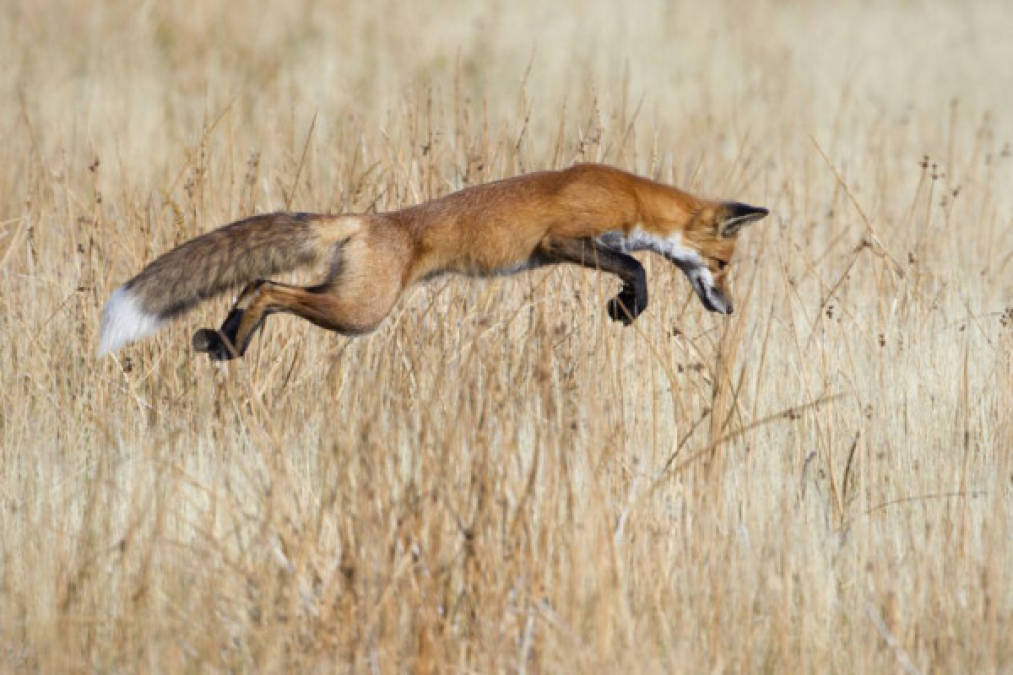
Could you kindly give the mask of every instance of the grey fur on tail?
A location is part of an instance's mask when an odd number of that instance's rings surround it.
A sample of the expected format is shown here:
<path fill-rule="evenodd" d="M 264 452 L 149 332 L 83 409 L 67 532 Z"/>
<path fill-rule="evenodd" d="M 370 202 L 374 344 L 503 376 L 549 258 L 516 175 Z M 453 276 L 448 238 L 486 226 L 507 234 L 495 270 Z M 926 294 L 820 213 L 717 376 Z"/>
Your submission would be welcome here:
<path fill-rule="evenodd" d="M 184 312 L 204 300 L 259 278 L 264 278 L 316 262 L 322 252 L 317 243 L 317 232 L 313 225 L 316 215 L 300 213 L 272 213 L 244 219 L 191 239 L 148 264 L 139 274 L 115 290 L 104 308 L 99 351 L 99 355 L 114 351 L 126 344 L 154 332 L 167 320 Z"/>

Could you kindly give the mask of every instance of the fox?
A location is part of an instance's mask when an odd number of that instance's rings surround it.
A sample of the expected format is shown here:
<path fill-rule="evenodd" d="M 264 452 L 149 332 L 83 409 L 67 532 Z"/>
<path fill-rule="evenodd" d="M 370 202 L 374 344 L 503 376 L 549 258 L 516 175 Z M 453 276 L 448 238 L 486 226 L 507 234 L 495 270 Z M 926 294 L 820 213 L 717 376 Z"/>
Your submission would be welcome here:
<path fill-rule="evenodd" d="M 739 202 L 708 199 L 605 164 L 577 164 L 564 169 L 533 172 L 465 188 L 434 200 L 388 212 L 334 214 L 279 212 L 251 216 L 196 237 L 161 255 L 113 292 L 104 307 L 98 352 L 100 357 L 148 335 L 202 301 L 244 285 L 219 329 L 201 328 L 192 335 L 192 349 L 220 362 L 243 356 L 269 314 L 291 313 L 338 334 L 357 336 L 373 332 L 390 313 L 401 296 L 411 285 L 449 273 L 478 277 L 509 275 L 563 262 L 616 275 L 621 283 L 618 293 L 606 303 L 608 318 L 628 326 L 649 306 L 645 268 L 631 253 L 642 251 L 657 253 L 683 272 L 706 310 L 728 315 L 734 310 L 727 287 L 730 263 L 741 228 L 768 215 L 768 209 Z M 305 267 L 316 268 L 319 282 L 303 287 L 270 280 L 271 276 Z"/>

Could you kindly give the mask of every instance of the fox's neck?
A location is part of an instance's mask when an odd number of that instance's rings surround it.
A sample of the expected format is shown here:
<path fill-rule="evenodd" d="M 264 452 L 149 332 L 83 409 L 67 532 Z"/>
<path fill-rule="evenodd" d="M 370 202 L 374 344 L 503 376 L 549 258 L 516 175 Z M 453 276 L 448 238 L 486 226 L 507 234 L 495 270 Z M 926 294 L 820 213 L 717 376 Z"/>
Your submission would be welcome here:
<path fill-rule="evenodd" d="M 651 225 L 665 223 L 665 230 L 684 230 L 698 211 L 705 206 L 706 201 L 675 187 L 634 175 L 633 187 L 638 205 L 639 221 L 649 229 L 654 229 Z"/>
<path fill-rule="evenodd" d="M 599 239 L 603 244 L 624 252 L 651 251 L 658 253 L 683 269 L 696 267 L 702 264 L 700 254 L 687 240 L 685 233 L 697 213 L 706 204 L 703 200 L 676 188 L 634 175 L 633 187 L 638 207 L 638 219 L 626 228 L 601 235 Z"/>

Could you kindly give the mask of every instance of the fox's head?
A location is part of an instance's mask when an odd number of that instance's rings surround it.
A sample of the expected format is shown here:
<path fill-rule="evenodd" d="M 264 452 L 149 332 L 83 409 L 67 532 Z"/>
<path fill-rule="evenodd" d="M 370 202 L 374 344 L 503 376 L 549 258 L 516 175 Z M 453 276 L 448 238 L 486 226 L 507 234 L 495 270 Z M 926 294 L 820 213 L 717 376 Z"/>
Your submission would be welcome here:
<path fill-rule="evenodd" d="M 681 245 L 697 255 L 688 255 L 682 260 L 674 261 L 687 276 L 703 304 L 709 310 L 729 315 L 733 309 L 727 288 L 728 267 L 733 255 L 738 233 L 743 227 L 768 215 L 769 211 L 765 208 L 752 206 L 737 202 L 720 202 L 698 209 L 684 229 Z"/>

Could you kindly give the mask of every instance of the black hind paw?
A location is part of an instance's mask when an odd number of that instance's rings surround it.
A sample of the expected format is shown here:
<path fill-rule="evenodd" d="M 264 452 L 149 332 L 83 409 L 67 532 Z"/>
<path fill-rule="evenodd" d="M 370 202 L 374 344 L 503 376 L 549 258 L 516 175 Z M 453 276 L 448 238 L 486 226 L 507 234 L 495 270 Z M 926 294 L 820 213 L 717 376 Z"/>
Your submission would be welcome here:
<path fill-rule="evenodd" d="M 230 341 L 218 331 L 213 329 L 203 328 L 196 331 L 192 338 L 192 345 L 195 351 L 205 353 L 213 360 L 223 361 L 232 359 L 240 356 L 231 341 Z"/>

